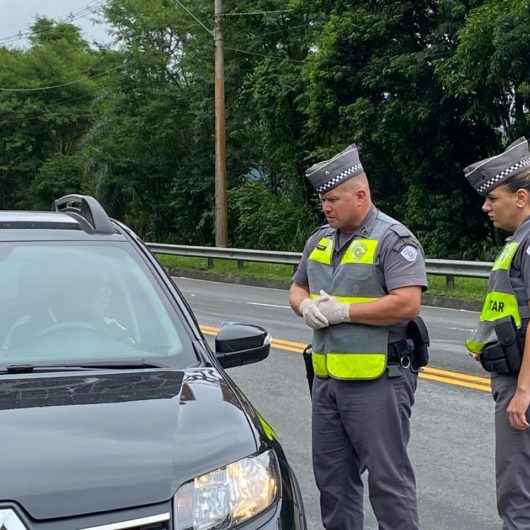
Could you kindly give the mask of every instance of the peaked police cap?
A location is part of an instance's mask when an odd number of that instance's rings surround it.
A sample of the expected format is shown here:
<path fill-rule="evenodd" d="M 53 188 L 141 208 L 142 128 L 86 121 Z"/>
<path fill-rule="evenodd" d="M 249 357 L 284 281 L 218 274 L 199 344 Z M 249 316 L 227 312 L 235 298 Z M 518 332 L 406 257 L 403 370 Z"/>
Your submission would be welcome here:
<path fill-rule="evenodd" d="M 340 185 L 345 181 L 360 174 L 364 171 L 360 161 L 357 146 L 352 144 L 332 158 L 315 164 L 306 171 L 306 176 L 318 193 L 325 193 Z"/>
<path fill-rule="evenodd" d="M 484 196 L 497 187 L 504 184 L 513 176 L 530 166 L 530 154 L 527 141 L 525 137 L 521 137 L 507 147 L 505 151 L 500 154 L 480 161 L 470 165 L 464 169 L 465 177 L 477 192 Z"/>

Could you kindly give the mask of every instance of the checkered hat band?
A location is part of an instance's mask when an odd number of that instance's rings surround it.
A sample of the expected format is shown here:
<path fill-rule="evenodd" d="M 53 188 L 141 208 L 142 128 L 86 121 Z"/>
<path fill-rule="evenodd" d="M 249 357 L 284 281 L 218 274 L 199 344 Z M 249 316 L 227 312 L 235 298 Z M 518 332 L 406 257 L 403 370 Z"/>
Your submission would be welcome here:
<path fill-rule="evenodd" d="M 516 173 L 521 169 L 530 166 L 530 156 L 524 159 L 502 171 L 484 183 L 478 188 L 478 192 L 481 193 L 487 192 L 489 190 L 497 183 L 504 180 L 508 177 L 512 176 Z"/>
<path fill-rule="evenodd" d="M 335 187 L 348 178 L 352 176 L 356 173 L 362 170 L 362 164 L 357 164 L 345 170 L 331 179 L 325 183 L 316 188 L 316 192 L 321 193 L 327 191 Z"/>

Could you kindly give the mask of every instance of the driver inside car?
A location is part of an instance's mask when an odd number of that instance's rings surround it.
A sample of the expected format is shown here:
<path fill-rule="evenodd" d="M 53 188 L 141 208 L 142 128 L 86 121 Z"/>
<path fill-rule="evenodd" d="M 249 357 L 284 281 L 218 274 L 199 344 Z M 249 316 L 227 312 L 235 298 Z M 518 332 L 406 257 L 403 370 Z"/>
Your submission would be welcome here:
<path fill-rule="evenodd" d="M 46 272 L 36 275 L 34 267 L 30 274 L 21 277 L 26 292 L 24 297 L 26 308 L 23 315 L 18 317 L 7 332 L 2 345 L 3 350 L 15 349 L 25 344 L 33 342 L 40 337 L 48 336 L 53 333 L 59 333 L 63 330 L 90 330 L 94 333 L 104 334 L 118 340 L 124 340 L 133 345 L 136 343 L 125 325 L 108 314 L 113 294 L 111 286 L 106 275 L 97 274 L 85 269 L 80 271 L 79 267 Z M 40 280 L 35 283 L 35 275 Z"/>

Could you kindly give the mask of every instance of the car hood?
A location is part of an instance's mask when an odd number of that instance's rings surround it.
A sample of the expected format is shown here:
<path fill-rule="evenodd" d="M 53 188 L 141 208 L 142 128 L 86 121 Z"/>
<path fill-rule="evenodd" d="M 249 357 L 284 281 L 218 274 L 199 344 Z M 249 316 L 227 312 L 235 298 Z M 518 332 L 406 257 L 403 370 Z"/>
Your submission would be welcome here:
<path fill-rule="evenodd" d="M 247 416 L 232 389 L 214 368 L 184 371 L 156 370 L 54 374 L 32 374 L 16 377 L 3 375 L 0 381 L 0 448 L 2 476 L 0 483 L 0 501 L 16 502 L 36 519 L 47 519 L 114 510 L 166 501 L 172 497 L 180 485 L 194 477 L 256 452 L 257 446 Z"/>

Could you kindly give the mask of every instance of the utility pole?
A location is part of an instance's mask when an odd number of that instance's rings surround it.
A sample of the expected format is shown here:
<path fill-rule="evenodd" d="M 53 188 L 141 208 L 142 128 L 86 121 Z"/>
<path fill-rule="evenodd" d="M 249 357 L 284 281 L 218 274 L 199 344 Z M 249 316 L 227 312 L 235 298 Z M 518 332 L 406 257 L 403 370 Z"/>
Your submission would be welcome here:
<path fill-rule="evenodd" d="M 214 0 L 214 32 L 215 54 L 215 168 L 215 243 L 217 247 L 226 247 L 228 239 L 227 206 L 226 146 L 225 129 L 225 104 L 224 81 L 224 44 L 221 21 L 223 10 L 222 0 Z"/>

